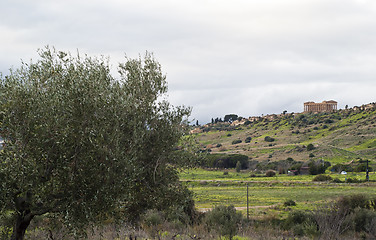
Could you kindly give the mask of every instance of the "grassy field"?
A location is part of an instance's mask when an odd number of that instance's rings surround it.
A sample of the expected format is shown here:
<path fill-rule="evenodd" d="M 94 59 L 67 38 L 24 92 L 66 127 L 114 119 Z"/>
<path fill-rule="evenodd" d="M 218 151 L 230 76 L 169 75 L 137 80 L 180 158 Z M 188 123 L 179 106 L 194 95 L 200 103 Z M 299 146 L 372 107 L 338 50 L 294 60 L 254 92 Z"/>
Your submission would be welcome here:
<path fill-rule="evenodd" d="M 357 194 L 363 194 L 376 197 L 376 193 L 375 189 L 376 185 L 376 174 L 371 172 L 370 177 L 371 182 L 363 183 L 343 183 L 321 182 L 312 182 L 314 176 L 308 175 L 289 176 L 285 175 L 278 175 L 275 177 L 249 177 L 250 174 L 245 172 L 237 173 L 230 170 L 226 176 L 222 171 L 211 171 L 200 169 L 195 169 L 187 171 L 181 172 L 180 177 L 195 194 L 196 207 L 200 210 L 211 208 L 216 205 L 233 205 L 245 213 L 247 204 L 247 183 L 249 192 L 249 204 L 252 215 L 256 215 L 268 214 L 272 213 L 283 216 L 285 207 L 283 205 L 286 200 L 292 199 L 298 204 L 292 208 L 299 209 L 313 209 L 318 206 L 335 199 L 341 196 Z M 333 178 L 337 178 L 343 181 L 349 177 L 359 179 L 365 179 L 365 173 L 351 173 L 346 176 L 338 174 L 330 174 Z"/>

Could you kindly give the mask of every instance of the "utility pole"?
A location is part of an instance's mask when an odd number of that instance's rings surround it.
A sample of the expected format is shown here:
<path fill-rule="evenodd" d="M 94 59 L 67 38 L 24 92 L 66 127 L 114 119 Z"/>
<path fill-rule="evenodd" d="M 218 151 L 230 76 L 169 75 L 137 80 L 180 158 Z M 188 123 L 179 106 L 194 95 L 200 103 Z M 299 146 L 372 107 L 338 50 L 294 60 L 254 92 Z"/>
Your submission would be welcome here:
<path fill-rule="evenodd" d="M 249 201 L 248 194 L 249 196 L 248 192 L 249 194 L 248 185 L 248 181 L 247 183 L 247 220 L 249 220 Z"/>

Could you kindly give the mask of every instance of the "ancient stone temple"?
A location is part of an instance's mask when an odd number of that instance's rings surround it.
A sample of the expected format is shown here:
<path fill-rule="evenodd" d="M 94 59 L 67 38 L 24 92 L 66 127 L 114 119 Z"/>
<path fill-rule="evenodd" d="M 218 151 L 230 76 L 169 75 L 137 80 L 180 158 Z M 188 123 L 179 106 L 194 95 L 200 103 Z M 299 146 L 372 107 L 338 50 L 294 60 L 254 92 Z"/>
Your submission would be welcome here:
<path fill-rule="evenodd" d="M 333 100 L 329 100 L 331 101 L 324 101 L 321 103 L 309 102 L 305 102 L 304 105 L 304 112 L 329 112 L 336 111 L 337 109 L 337 102 Z"/>

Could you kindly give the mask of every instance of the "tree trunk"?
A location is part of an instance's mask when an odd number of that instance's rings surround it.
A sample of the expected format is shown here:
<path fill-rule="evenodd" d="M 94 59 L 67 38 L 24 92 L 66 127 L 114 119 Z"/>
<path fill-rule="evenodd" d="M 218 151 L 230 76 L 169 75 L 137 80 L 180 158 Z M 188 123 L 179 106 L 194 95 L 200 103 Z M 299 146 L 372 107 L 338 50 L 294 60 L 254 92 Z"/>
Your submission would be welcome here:
<path fill-rule="evenodd" d="M 30 223 L 34 216 L 34 215 L 31 214 L 30 210 L 27 210 L 17 214 L 17 220 L 14 226 L 12 235 L 11 240 L 23 240 L 24 238 L 25 232 Z"/>

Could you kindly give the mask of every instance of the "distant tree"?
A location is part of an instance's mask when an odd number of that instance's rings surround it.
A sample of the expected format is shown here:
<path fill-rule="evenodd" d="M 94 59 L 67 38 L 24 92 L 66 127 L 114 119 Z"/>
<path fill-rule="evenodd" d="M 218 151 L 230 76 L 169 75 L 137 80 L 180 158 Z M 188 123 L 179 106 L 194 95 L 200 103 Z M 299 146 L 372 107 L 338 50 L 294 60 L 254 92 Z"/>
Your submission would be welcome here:
<path fill-rule="evenodd" d="M 217 168 L 221 168 L 220 169 L 224 168 L 224 161 L 223 160 L 219 160 L 217 163 Z"/>
<path fill-rule="evenodd" d="M 330 162 L 325 161 L 321 160 L 316 160 L 318 161 L 311 160 L 308 164 L 309 169 L 309 173 L 312 175 L 322 174 L 325 173 L 326 169 L 331 166 Z"/>
<path fill-rule="evenodd" d="M 233 114 L 227 114 L 229 115 L 225 115 L 224 120 L 224 122 L 232 122 L 236 120 L 237 120 L 238 116 L 239 115 Z"/>
<path fill-rule="evenodd" d="M 214 123 L 214 119 L 212 117 L 211 122 L 213 125 Z"/>
<path fill-rule="evenodd" d="M 199 122 L 200 121 L 196 120 L 196 126 L 199 126 Z"/>
<path fill-rule="evenodd" d="M 239 173 L 241 169 L 241 162 L 239 161 L 237 161 L 236 166 L 236 172 L 238 172 Z"/>
<path fill-rule="evenodd" d="M 106 218 L 117 219 L 125 218 L 135 219 L 148 209 L 164 209 L 168 206 L 175 205 L 181 206 L 188 212 L 192 212 L 193 204 L 190 192 L 179 181 L 176 167 L 187 165 L 189 160 L 182 136 L 187 134 L 188 129 L 183 121 L 190 114 L 190 109 L 183 107 L 172 108 L 167 101 L 159 101 L 160 97 L 167 92 L 167 84 L 160 65 L 148 52 L 144 59 L 128 59 L 117 68 L 121 79 L 116 79 L 111 76 L 108 60 L 101 58 L 93 58 L 83 55 L 76 57 L 47 48 L 39 51 L 40 59 L 13 70 L 4 78 L 0 76 L 0 134 L 4 139 L 5 143 L 0 153 L 0 218 L 11 215 L 13 230 L 12 239 L 22 239 L 31 221 L 37 216 L 43 216 L 50 219 L 46 224 L 61 221 L 74 230 L 79 232 L 87 229 L 90 223 L 101 224 Z"/>

